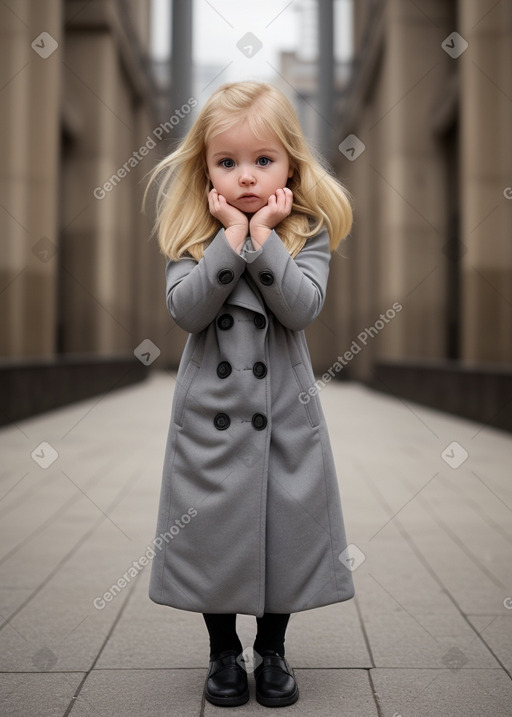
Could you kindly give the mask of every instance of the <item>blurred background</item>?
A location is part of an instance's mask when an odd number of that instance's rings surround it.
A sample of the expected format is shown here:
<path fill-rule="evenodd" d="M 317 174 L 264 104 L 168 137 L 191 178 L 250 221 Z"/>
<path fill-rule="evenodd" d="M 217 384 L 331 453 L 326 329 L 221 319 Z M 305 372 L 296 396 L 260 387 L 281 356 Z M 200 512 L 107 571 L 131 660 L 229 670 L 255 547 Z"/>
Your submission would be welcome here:
<path fill-rule="evenodd" d="M 217 86 L 231 80 L 266 80 L 280 87 L 295 105 L 305 133 L 354 197 L 355 221 L 351 235 L 333 255 L 327 305 L 306 334 L 318 379 L 348 379 L 501 428 L 512 431 L 512 2 L 499 0 L 277 0 L 246 3 L 231 0 L 2 0 L 0 7 L 0 146 L 0 422 L 5 424 L 39 412 L 144 379 L 151 370 L 176 370 L 187 335 L 171 321 L 165 305 L 164 258 L 151 234 L 152 212 L 140 210 L 148 172 L 182 138 L 195 114 Z"/>

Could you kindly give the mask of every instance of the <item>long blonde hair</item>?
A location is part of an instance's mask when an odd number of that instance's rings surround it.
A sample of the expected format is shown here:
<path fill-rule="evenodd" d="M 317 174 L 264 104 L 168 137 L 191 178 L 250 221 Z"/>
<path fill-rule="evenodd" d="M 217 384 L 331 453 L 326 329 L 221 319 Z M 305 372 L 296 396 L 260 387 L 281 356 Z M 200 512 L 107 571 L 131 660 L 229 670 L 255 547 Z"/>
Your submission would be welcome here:
<path fill-rule="evenodd" d="M 293 107 L 283 93 L 270 84 L 250 81 L 224 84 L 215 91 L 203 107 L 193 125 L 176 150 L 159 162 L 151 173 L 144 200 L 151 185 L 157 183 L 155 231 L 162 253 L 175 261 L 184 256 L 190 256 L 199 261 L 208 245 L 221 227 L 220 222 L 210 214 L 208 204 L 209 182 L 206 160 L 206 149 L 211 138 L 246 119 L 256 136 L 270 134 L 278 138 L 287 151 L 293 175 L 286 184 L 293 192 L 292 213 L 282 220 L 275 229 L 290 254 L 296 256 L 308 238 L 315 235 L 325 226 L 330 238 L 330 251 L 334 250 L 349 232 L 352 224 L 352 209 L 348 193 L 323 165 L 323 161 L 308 145 Z"/>

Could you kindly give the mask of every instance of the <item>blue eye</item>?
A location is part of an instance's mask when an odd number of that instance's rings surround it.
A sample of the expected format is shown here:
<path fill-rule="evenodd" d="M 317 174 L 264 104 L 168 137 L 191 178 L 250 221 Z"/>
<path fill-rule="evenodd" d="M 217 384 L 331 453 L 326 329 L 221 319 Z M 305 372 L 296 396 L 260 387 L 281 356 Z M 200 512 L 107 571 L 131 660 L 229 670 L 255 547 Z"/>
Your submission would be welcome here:
<path fill-rule="evenodd" d="M 219 165 L 227 169 L 232 168 L 235 164 L 233 160 L 228 158 L 227 158 L 220 160 Z"/>
<path fill-rule="evenodd" d="M 273 161 L 269 158 L 264 156 L 258 158 L 257 163 L 260 166 L 268 166 Z"/>

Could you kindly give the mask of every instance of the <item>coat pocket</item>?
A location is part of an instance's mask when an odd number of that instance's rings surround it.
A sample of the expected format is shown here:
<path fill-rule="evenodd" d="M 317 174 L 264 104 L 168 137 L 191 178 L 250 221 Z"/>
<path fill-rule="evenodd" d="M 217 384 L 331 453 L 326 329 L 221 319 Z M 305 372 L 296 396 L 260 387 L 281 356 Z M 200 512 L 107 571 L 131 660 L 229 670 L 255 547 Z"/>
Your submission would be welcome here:
<path fill-rule="evenodd" d="M 296 379 L 301 391 L 298 397 L 298 399 L 304 407 L 310 423 L 312 427 L 317 427 L 320 421 L 320 417 L 317 404 L 317 398 L 315 395 L 311 396 L 308 392 L 308 389 L 313 385 L 308 375 L 306 368 L 302 362 L 298 362 L 292 366 Z"/>
<path fill-rule="evenodd" d="M 173 421 L 179 426 L 183 426 L 183 418 L 189 392 L 193 382 L 200 367 L 196 362 L 190 361 L 186 367 L 182 375 L 178 375 L 174 395 L 174 402 Z"/>

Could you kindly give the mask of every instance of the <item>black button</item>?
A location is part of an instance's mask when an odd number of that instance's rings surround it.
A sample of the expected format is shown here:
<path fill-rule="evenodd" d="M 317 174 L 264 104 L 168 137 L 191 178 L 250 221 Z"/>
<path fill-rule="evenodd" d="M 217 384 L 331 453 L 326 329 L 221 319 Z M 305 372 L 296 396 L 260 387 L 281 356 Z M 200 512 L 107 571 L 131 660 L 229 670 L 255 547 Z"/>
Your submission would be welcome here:
<path fill-rule="evenodd" d="M 265 415 L 260 413 L 255 413 L 252 417 L 252 423 L 253 427 L 257 430 L 262 430 L 266 427 L 267 423 L 267 419 Z"/>
<path fill-rule="evenodd" d="M 274 281 L 274 276 L 272 272 L 268 270 L 264 270 L 259 273 L 259 278 L 261 283 L 266 286 L 270 286 Z"/>
<path fill-rule="evenodd" d="M 219 430 L 224 430 L 228 428 L 230 424 L 230 419 L 228 415 L 224 413 L 218 413 L 214 418 L 214 426 Z"/>
<path fill-rule="evenodd" d="M 226 330 L 230 329 L 233 325 L 234 321 L 232 316 L 228 314 L 222 314 L 217 320 L 218 327 L 222 330 Z"/>
<path fill-rule="evenodd" d="M 261 379 L 265 377 L 267 373 L 267 368 L 264 362 L 256 362 L 253 367 L 253 372 L 255 377 L 259 379 Z"/>
<path fill-rule="evenodd" d="M 221 361 L 223 362 L 220 362 L 217 368 L 217 375 L 222 379 L 226 378 L 231 374 L 232 370 L 230 363 L 226 361 Z"/>
<path fill-rule="evenodd" d="M 221 284 L 227 284 L 231 282 L 234 278 L 234 272 L 230 269 L 222 269 L 218 274 L 217 276 L 218 280 Z"/>
<path fill-rule="evenodd" d="M 257 329 L 264 329 L 266 325 L 266 321 L 265 317 L 261 314 L 256 314 L 254 317 L 254 323 Z"/>

